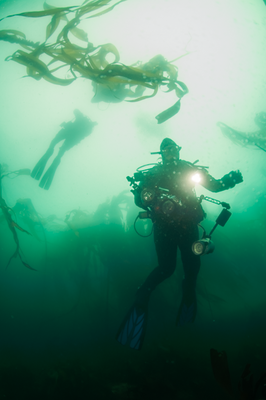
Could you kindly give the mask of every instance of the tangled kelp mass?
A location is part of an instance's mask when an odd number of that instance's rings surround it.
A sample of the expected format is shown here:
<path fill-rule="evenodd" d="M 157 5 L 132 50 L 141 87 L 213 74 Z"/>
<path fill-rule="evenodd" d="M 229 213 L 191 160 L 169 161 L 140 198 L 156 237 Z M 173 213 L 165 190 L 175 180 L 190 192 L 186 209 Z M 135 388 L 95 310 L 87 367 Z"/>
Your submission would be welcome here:
<path fill-rule="evenodd" d="M 96 85 L 95 90 L 97 94 L 97 87 L 110 91 L 116 98 L 127 99 L 132 102 L 143 100 L 155 96 L 158 91 L 159 87 L 165 87 L 167 92 L 174 91 L 179 100 L 171 107 L 156 116 L 157 122 L 162 123 L 177 114 L 180 108 L 180 100 L 188 91 L 187 86 L 181 81 L 177 80 L 177 67 L 160 55 L 154 57 L 146 63 L 140 63 L 130 66 L 120 63 L 120 55 L 115 45 L 110 43 L 94 46 L 88 40 L 87 33 L 78 27 L 79 23 L 84 19 L 100 16 L 110 11 L 117 5 L 127 0 L 121 0 L 101 11 L 97 11 L 109 5 L 112 0 L 87 0 L 79 7 L 75 6 L 59 8 L 53 8 L 45 3 L 45 11 L 27 12 L 12 15 L 5 18 L 16 16 L 34 18 L 53 16 L 46 28 L 46 40 L 42 43 L 36 43 L 27 40 L 24 33 L 16 30 L 0 30 L 0 40 L 20 44 L 26 51 L 18 50 L 5 60 L 12 60 L 26 67 L 28 76 L 38 80 L 42 78 L 53 84 L 68 86 L 80 77 L 93 81 Z M 61 21 L 65 22 L 64 28 L 58 33 L 55 43 L 47 44 L 48 40 L 57 30 Z M 73 78 L 63 78 L 56 76 L 56 72 L 65 67 L 71 74 Z M 69 33 L 73 34 L 78 39 L 86 43 L 86 47 L 79 46 L 70 40 Z M 109 63 L 106 57 L 111 54 L 115 57 L 114 62 Z M 147 88 L 153 91 L 148 95 L 142 95 Z M 73 18 L 69 20 L 67 16 L 74 14 Z"/>

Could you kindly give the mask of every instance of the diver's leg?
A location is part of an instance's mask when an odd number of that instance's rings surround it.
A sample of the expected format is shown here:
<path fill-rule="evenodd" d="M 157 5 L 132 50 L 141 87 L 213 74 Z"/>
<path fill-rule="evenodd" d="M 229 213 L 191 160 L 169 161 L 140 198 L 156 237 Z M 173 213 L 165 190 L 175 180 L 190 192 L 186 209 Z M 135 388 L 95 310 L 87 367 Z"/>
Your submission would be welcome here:
<path fill-rule="evenodd" d="M 44 175 L 40 182 L 39 186 L 45 189 L 46 190 L 48 190 L 50 187 L 55 174 L 56 170 L 60 163 L 62 157 L 65 152 L 64 143 L 63 144 L 60 148 L 58 154 L 55 158 L 53 162 Z"/>
<path fill-rule="evenodd" d="M 62 152 L 59 151 L 58 155 L 55 158 L 53 162 L 48 169 L 41 180 L 39 186 L 47 191 L 50 187 L 55 174 L 56 170 L 60 163 L 62 155 Z"/>
<path fill-rule="evenodd" d="M 37 180 L 39 180 L 44 170 L 47 163 L 47 162 L 52 155 L 54 150 L 55 145 L 63 139 L 63 133 L 64 129 L 61 129 L 56 136 L 51 142 L 48 149 L 35 166 L 31 173 L 31 177 L 32 177 Z"/>
<path fill-rule="evenodd" d="M 198 229 L 196 225 L 195 227 L 191 228 L 190 232 L 185 233 L 180 237 L 179 244 L 184 271 L 184 279 L 182 283 L 182 299 L 177 318 L 177 325 L 182 325 L 189 322 L 194 322 L 196 315 L 197 310 L 196 291 L 196 282 L 198 273 L 200 269 L 200 257 L 195 255 L 192 251 L 192 245 L 194 241 L 198 240 Z"/>
<path fill-rule="evenodd" d="M 150 274 L 147 278 L 145 282 L 139 288 L 136 296 L 136 300 L 138 303 L 147 302 L 149 299 L 151 293 L 156 287 L 159 284 L 172 275 L 174 271 L 176 266 L 177 254 L 177 241 L 175 232 L 173 230 L 165 229 L 155 224 L 154 229 L 154 239 L 158 261 L 158 265 Z"/>
<path fill-rule="evenodd" d="M 156 225 L 154 231 L 154 237 L 159 266 L 154 269 L 148 277 L 142 286 L 138 289 L 135 301 L 121 325 L 116 336 L 116 338 L 121 344 L 130 346 L 135 349 L 140 350 L 144 340 L 146 330 L 148 314 L 148 303 L 150 295 L 157 285 L 170 276 L 175 270 L 177 250 L 177 244 L 172 232 L 164 230 Z"/>
<path fill-rule="evenodd" d="M 37 180 L 39 180 L 45 168 L 47 162 L 53 153 L 53 148 L 50 148 L 49 146 L 49 148 L 46 152 L 41 158 L 35 166 L 31 173 L 31 177 L 32 177 Z"/>
<path fill-rule="evenodd" d="M 154 269 L 148 277 L 142 286 L 138 289 L 135 301 L 122 323 L 115 338 L 122 344 L 129 346 L 137 350 L 140 350 L 144 340 L 146 330 L 148 314 L 148 303 L 151 292 L 155 289 L 156 286 L 168 277 L 174 272 L 176 261 L 177 245 L 172 236 L 164 230 L 157 226 L 155 226 L 154 233 L 154 237 L 157 255 L 158 256 L 159 266 Z"/>
<path fill-rule="evenodd" d="M 64 128 L 62 128 L 56 135 L 52 141 L 51 140 L 50 147 L 52 146 L 55 147 L 55 145 L 61 141 L 66 139 L 68 135 L 68 129 Z M 66 127 L 67 125 L 69 123 L 66 123 Z M 73 124 L 71 123 L 70 123 L 71 125 Z"/>

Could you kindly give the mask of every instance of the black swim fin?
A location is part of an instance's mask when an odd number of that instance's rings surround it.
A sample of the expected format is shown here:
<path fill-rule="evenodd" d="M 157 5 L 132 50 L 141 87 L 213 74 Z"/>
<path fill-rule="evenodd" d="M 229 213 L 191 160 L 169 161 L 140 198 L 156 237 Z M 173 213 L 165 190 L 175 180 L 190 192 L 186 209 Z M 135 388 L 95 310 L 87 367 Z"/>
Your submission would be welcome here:
<path fill-rule="evenodd" d="M 116 340 L 122 344 L 122 345 L 126 345 L 134 349 L 139 350 L 141 349 L 143 342 L 146 330 L 147 320 L 147 307 L 141 307 L 134 304 L 129 311 L 121 325 L 116 336 Z"/>
<path fill-rule="evenodd" d="M 196 297 L 195 288 L 187 283 L 188 282 L 184 279 L 182 283 L 182 292 L 183 290 L 182 300 L 179 309 L 176 321 L 176 325 L 180 327 L 181 326 L 191 323 L 193 323 L 196 317 L 197 311 L 197 301 Z"/>
<path fill-rule="evenodd" d="M 182 326 L 189 323 L 193 323 L 196 317 L 196 313 L 197 309 L 196 305 L 196 301 L 195 301 L 188 305 L 184 302 L 181 303 L 177 317 L 176 321 L 176 325 L 178 326 Z"/>
<path fill-rule="evenodd" d="M 35 166 L 31 173 L 31 177 L 37 180 L 39 180 L 44 170 L 47 163 L 47 162 L 53 153 L 53 149 L 48 149 L 46 153 L 43 156 L 38 162 Z"/>
<path fill-rule="evenodd" d="M 57 168 L 60 163 L 60 158 L 56 157 L 53 162 L 44 175 L 41 180 L 39 184 L 40 187 L 46 190 L 48 190 L 50 187 L 55 174 Z"/>

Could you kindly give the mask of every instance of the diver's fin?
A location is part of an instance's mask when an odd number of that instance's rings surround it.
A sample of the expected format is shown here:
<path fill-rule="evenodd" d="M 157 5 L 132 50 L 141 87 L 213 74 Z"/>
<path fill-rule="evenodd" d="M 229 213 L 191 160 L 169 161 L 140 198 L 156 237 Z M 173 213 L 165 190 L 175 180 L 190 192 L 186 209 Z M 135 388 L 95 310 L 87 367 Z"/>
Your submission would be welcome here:
<path fill-rule="evenodd" d="M 40 187 L 46 190 L 48 190 L 50 187 L 55 174 L 57 168 L 60 163 L 60 159 L 56 158 L 55 158 L 53 162 L 42 178 L 39 184 Z"/>
<path fill-rule="evenodd" d="M 34 168 L 31 173 L 31 177 L 37 180 L 39 180 L 44 170 L 48 160 L 52 154 L 53 152 L 53 150 L 51 151 L 48 150 L 38 162 Z"/>
<path fill-rule="evenodd" d="M 193 323 L 195 319 L 196 315 L 196 303 L 195 301 L 188 305 L 184 302 L 181 303 L 177 317 L 176 321 L 176 325 L 178 326 L 182 326 L 189 323 Z"/>
<path fill-rule="evenodd" d="M 126 345 L 134 349 L 139 350 L 141 349 L 143 342 L 146 330 L 147 320 L 147 308 L 140 307 L 136 305 L 133 305 L 126 316 L 120 327 L 116 336 L 116 340 L 122 344 L 122 345 Z"/>

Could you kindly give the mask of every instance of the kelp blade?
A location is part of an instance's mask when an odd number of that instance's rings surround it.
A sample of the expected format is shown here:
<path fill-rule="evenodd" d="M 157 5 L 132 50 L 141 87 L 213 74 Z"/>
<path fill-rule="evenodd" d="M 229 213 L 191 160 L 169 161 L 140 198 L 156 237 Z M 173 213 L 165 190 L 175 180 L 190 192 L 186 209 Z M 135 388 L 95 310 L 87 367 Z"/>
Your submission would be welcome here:
<path fill-rule="evenodd" d="M 157 119 L 158 124 L 160 124 L 166 121 L 171 118 L 179 112 L 181 104 L 179 99 L 175 104 L 164 111 L 156 116 L 155 118 Z"/>

